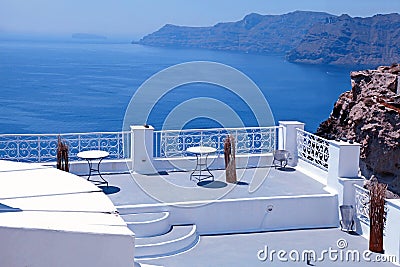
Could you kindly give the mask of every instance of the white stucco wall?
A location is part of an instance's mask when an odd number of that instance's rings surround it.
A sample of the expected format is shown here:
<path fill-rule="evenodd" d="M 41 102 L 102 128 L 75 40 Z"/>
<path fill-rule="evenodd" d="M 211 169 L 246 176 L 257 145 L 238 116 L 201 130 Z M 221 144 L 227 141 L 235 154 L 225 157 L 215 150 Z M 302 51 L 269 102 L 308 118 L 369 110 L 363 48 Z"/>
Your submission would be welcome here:
<path fill-rule="evenodd" d="M 2 240 L 0 247 L 0 266 L 19 267 L 56 267 L 86 266 L 133 266 L 133 258 L 132 238 L 125 234 L 118 235 L 81 232 L 73 231 L 74 232 L 58 231 L 50 229 L 0 227 L 0 240 Z M 132 255 L 128 257 L 125 255 Z"/>
<path fill-rule="evenodd" d="M 273 230 L 281 230 L 315 228 L 333 227 L 337 227 L 339 222 L 337 207 L 338 204 L 337 195 L 328 193 L 326 194 L 283 197 L 271 197 L 239 199 L 219 200 L 208 202 L 202 201 L 177 203 L 169 205 L 163 204 L 132 206 L 119 206 L 121 214 L 125 213 L 170 211 L 169 221 L 170 225 L 189 224 L 196 224 L 198 233 L 201 234 L 217 234 L 258 231 Z"/>
<path fill-rule="evenodd" d="M 394 255 L 396 258 L 396 263 L 400 266 L 400 224 L 399 226 L 400 218 L 400 199 L 391 199 L 386 201 L 387 211 L 387 219 L 385 227 L 384 244 L 385 255 Z"/>
<path fill-rule="evenodd" d="M 43 267 L 66 266 L 86 267 L 90 266 L 103 267 L 117 266 L 126 267 L 132 267 L 134 256 L 134 235 L 128 228 L 126 224 L 116 212 L 116 208 L 104 193 L 97 187 L 83 178 L 43 165 L 0 161 L 0 235 L 0 266 L 25 267 Z"/>

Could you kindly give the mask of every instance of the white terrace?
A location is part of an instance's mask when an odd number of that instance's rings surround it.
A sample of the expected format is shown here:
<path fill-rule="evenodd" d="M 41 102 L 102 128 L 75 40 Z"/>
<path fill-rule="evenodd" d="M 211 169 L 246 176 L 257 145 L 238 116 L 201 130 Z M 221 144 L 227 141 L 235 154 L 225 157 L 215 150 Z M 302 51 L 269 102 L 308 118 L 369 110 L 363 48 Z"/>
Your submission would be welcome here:
<path fill-rule="evenodd" d="M 368 193 L 361 188 L 363 182 L 358 173 L 360 144 L 325 140 L 304 131 L 304 123 L 283 120 L 278 127 L 168 131 L 154 131 L 152 127 L 132 126 L 130 132 L 108 133 L 64 134 L 60 137 L 69 144 L 70 152 L 70 169 L 75 175 L 53 169 L 58 135 L 4 135 L 0 136 L 0 199 L 0 237 L 3 241 L 0 250 L 1 266 L 131 266 L 135 264 L 164 266 L 231 266 L 233 258 L 237 266 L 260 263 L 255 250 L 253 255 L 236 257 L 218 254 L 214 260 L 206 257 L 216 252 L 208 246 L 209 242 L 233 248 L 242 239 L 242 250 L 255 249 L 264 237 L 274 241 L 274 235 L 292 239 L 291 243 L 279 242 L 284 247 L 297 246 L 296 238 L 301 238 L 303 249 L 313 249 L 304 245 L 316 246 L 311 234 L 320 239 L 348 238 L 358 244 L 356 249 L 367 249 L 367 241 L 360 237 L 352 236 L 339 231 L 339 205 L 353 205 L 356 209 L 356 232 L 369 239 Z M 387 216 L 384 245 L 386 255 L 392 255 L 398 265 L 400 257 L 400 240 L 398 222 L 400 218 L 400 204 L 398 200 L 387 200 Z M 101 163 L 101 170 L 110 187 L 97 187 L 85 179 L 88 169 L 87 163 L 76 158 L 77 152 L 92 149 L 107 150 L 111 155 Z M 196 164 L 196 158 L 186 152 L 187 148 L 200 145 L 214 147 L 218 151 L 208 158 L 215 181 L 190 181 L 190 174 Z M 238 184 L 225 183 L 223 141 L 227 134 L 234 134 L 236 142 Z M 277 148 L 290 151 L 289 167 L 276 169 L 272 165 L 273 153 Z M 315 229 L 290 232 L 285 230 Z"/>

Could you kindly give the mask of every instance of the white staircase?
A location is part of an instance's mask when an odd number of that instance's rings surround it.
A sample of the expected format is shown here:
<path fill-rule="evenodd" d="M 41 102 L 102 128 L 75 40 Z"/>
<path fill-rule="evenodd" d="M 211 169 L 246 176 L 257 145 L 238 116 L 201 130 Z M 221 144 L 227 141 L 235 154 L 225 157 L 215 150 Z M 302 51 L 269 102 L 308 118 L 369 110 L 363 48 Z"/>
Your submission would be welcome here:
<path fill-rule="evenodd" d="M 140 259 L 152 258 L 173 255 L 187 250 L 196 245 L 199 239 L 196 229 L 196 225 L 177 225 L 171 226 L 169 222 L 169 212 L 129 213 L 130 211 L 119 210 L 121 216 L 125 221 L 130 229 L 135 233 L 135 258 Z"/>
<path fill-rule="evenodd" d="M 198 240 L 198 236 L 196 232 L 196 225 L 184 225 L 182 226 L 175 226 L 168 232 L 162 235 L 150 237 L 136 238 L 135 241 L 135 258 L 151 258 L 170 255 L 176 254 L 187 250 L 192 247 L 196 244 Z"/>
<path fill-rule="evenodd" d="M 125 214 L 121 216 L 127 224 L 129 229 L 135 233 L 136 238 L 141 237 L 148 237 L 160 235 L 165 233 L 169 231 L 171 227 L 168 221 L 169 213 L 167 212 L 160 212 L 158 213 L 139 213 Z"/>

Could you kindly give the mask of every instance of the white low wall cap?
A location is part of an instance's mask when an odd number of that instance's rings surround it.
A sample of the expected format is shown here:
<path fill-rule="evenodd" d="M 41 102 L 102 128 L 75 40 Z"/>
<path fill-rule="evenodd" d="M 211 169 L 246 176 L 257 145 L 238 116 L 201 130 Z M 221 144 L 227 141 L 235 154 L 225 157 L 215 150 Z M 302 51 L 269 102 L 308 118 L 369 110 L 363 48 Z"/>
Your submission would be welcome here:
<path fill-rule="evenodd" d="M 329 140 L 330 144 L 336 147 L 354 146 L 361 146 L 361 144 L 356 142 L 350 143 L 351 142 L 346 142 L 341 140 L 339 141 L 333 140 Z"/>
<path fill-rule="evenodd" d="M 292 125 L 305 125 L 305 123 L 297 121 L 279 121 L 279 124 Z"/>
<path fill-rule="evenodd" d="M 132 125 L 130 126 L 131 130 L 154 130 L 154 127 L 150 125 L 146 125 L 149 127 L 145 127 L 144 125 L 137 126 L 139 125 Z"/>
<path fill-rule="evenodd" d="M 359 181 L 363 182 L 365 180 L 361 177 L 338 177 L 339 181 L 346 182 L 361 182 Z"/>
<path fill-rule="evenodd" d="M 114 235 L 133 236 L 134 234 L 130 231 L 121 217 L 116 214 L 98 213 L 70 212 L 58 212 L 36 211 L 22 211 L 20 212 L 10 212 L 0 213 L 0 227 L 34 230 L 42 230 L 57 231 L 81 233 L 85 233 Z"/>
<path fill-rule="evenodd" d="M 386 202 L 390 204 L 398 209 L 400 209 L 400 199 L 386 199 Z"/>

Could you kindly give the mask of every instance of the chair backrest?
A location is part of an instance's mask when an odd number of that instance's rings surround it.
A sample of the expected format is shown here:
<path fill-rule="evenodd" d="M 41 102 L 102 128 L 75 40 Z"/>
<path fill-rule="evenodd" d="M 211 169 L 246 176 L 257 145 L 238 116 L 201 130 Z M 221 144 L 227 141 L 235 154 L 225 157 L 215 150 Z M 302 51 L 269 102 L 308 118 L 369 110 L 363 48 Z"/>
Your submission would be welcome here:
<path fill-rule="evenodd" d="M 275 150 L 274 153 L 274 159 L 278 160 L 279 161 L 287 160 L 289 157 L 289 151 L 285 150 Z"/>
<path fill-rule="evenodd" d="M 352 205 L 342 205 L 341 207 L 340 205 L 340 210 L 343 224 L 347 226 L 348 225 L 352 223 L 353 221 L 354 214 L 354 210 Z"/>

